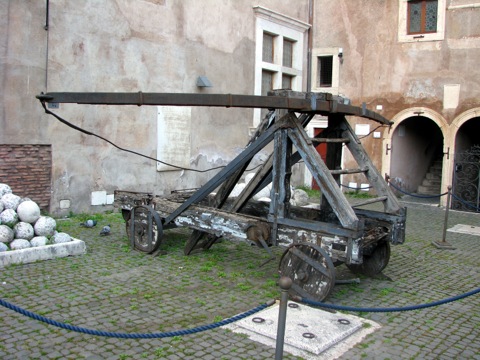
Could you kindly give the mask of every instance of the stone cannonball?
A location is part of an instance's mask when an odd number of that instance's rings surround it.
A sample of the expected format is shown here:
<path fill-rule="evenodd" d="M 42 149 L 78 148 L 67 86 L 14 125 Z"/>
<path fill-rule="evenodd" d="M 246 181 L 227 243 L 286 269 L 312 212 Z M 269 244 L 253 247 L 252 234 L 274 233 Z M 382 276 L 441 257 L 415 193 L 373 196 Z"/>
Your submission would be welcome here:
<path fill-rule="evenodd" d="M 0 200 L 0 213 L 3 212 L 4 208 L 3 204 Z"/>
<path fill-rule="evenodd" d="M 8 246 L 3 243 L 0 243 L 0 252 L 3 252 L 8 251 Z"/>
<path fill-rule="evenodd" d="M 69 242 L 72 240 L 70 235 L 66 234 L 67 233 L 59 232 L 61 233 L 56 233 L 52 238 L 53 243 L 56 244 Z"/>
<path fill-rule="evenodd" d="M 0 242 L 3 243 L 9 243 L 14 240 L 14 231 L 9 227 L 5 225 L 0 225 Z"/>
<path fill-rule="evenodd" d="M 25 239 L 14 239 L 10 244 L 11 251 L 12 250 L 19 250 L 24 249 L 32 247 L 31 246 L 29 241 Z"/>
<path fill-rule="evenodd" d="M 40 218 L 40 208 L 34 201 L 28 200 L 20 203 L 17 208 L 17 213 L 20 221 L 28 223 L 33 224 Z"/>
<path fill-rule="evenodd" d="M 43 246 L 47 245 L 48 239 L 47 237 L 43 236 L 37 236 L 33 238 L 30 241 L 32 247 L 36 247 Z"/>
<path fill-rule="evenodd" d="M 2 202 L 5 209 L 11 209 L 16 210 L 20 202 L 21 198 L 18 196 L 12 193 L 8 193 L 4 195 L 3 195 L 1 199 Z"/>
<path fill-rule="evenodd" d="M 2 183 L 0 183 L 0 198 L 4 195 L 8 193 L 12 193 L 12 191 L 9 185 Z"/>
<path fill-rule="evenodd" d="M 55 232 L 56 226 L 56 222 L 53 218 L 46 216 L 40 216 L 40 218 L 38 219 L 34 225 L 34 229 L 35 235 L 40 236 L 50 236 L 54 234 Z"/>
<path fill-rule="evenodd" d="M 34 237 L 34 229 L 32 225 L 28 223 L 24 222 L 20 222 L 15 225 L 13 229 L 15 234 L 15 238 L 17 239 L 21 239 L 30 240 Z"/>
<path fill-rule="evenodd" d="M 19 221 L 17 213 L 12 209 L 5 209 L 0 215 L 0 220 L 3 225 L 6 225 L 12 228 Z"/>

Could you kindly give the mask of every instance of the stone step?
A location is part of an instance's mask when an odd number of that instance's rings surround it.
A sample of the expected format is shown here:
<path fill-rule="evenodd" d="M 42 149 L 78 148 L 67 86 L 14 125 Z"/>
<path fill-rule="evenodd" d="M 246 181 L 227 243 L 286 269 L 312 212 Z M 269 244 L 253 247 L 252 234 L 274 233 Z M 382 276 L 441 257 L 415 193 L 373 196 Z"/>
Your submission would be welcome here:
<path fill-rule="evenodd" d="M 440 188 L 441 184 L 441 179 L 439 178 L 431 179 L 425 178 L 422 183 L 423 186 L 431 186 Z"/>
<path fill-rule="evenodd" d="M 435 179 L 441 180 L 441 175 L 433 173 L 430 173 L 430 172 L 426 174 L 425 178 L 429 180 L 437 180 Z"/>
<path fill-rule="evenodd" d="M 425 186 L 421 185 L 420 185 L 417 190 L 418 195 L 419 194 L 432 195 L 436 195 L 440 194 L 440 187 Z"/>
<path fill-rule="evenodd" d="M 431 166 L 429 170 L 429 174 L 430 173 L 436 174 L 441 176 L 442 172 L 442 167 L 436 168 L 438 167 Z"/>

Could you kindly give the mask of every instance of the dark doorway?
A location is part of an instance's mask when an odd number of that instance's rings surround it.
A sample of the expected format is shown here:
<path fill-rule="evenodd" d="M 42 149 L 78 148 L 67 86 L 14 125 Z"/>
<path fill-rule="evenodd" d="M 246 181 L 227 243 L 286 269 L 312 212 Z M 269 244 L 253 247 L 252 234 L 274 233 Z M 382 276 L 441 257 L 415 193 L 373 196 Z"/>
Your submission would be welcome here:
<path fill-rule="evenodd" d="M 452 207 L 454 209 L 466 211 L 480 212 L 480 139 L 478 134 L 480 134 L 480 117 L 472 119 L 465 123 L 459 128 L 455 141 L 455 158 L 452 193 L 453 194 Z"/>
<path fill-rule="evenodd" d="M 397 127 L 392 137 L 391 156 L 391 177 L 397 185 L 407 192 L 413 193 L 440 194 L 440 189 L 442 172 L 443 144 L 443 135 L 437 124 L 429 118 L 421 116 L 415 116 L 406 119 Z M 428 175 L 435 172 L 435 176 Z"/>

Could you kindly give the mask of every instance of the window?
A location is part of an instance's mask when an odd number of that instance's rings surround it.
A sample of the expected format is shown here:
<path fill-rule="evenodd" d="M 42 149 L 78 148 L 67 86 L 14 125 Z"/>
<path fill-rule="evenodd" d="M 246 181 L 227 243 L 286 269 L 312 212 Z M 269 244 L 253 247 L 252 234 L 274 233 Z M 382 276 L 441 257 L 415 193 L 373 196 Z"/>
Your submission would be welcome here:
<path fill-rule="evenodd" d="M 320 56 L 316 59 L 318 60 L 317 81 L 317 87 L 332 87 L 332 78 L 333 60 L 333 56 Z"/>
<path fill-rule="evenodd" d="M 408 34 L 416 34 L 429 33 L 436 32 L 437 27 L 438 0 L 424 0 L 422 1 L 408 1 Z"/>
<path fill-rule="evenodd" d="M 446 0 L 399 0 L 398 42 L 405 42 L 439 41 L 444 39 L 445 27 Z"/>
<path fill-rule="evenodd" d="M 265 32 L 263 34 L 263 46 L 262 59 L 264 62 L 273 63 L 274 55 L 274 36 Z"/>
<path fill-rule="evenodd" d="M 341 49 L 338 47 L 334 47 L 330 48 L 316 48 L 312 50 L 312 72 L 311 76 L 312 91 L 317 92 L 327 92 L 335 95 L 339 95 L 340 59 L 338 55 Z"/>
<path fill-rule="evenodd" d="M 284 37 L 278 29 L 276 33 L 263 31 L 262 56 L 262 83 L 261 94 L 266 96 L 266 91 L 280 88 L 288 88 L 290 89 L 294 86 L 295 78 L 302 73 L 298 68 L 302 65 L 297 58 L 301 57 L 297 50 L 297 41 Z M 265 92 L 267 82 L 270 86 Z M 285 87 L 284 84 L 289 85 Z"/>
<path fill-rule="evenodd" d="M 294 41 L 289 40 L 284 38 L 283 43 L 283 57 L 282 66 L 292 68 L 293 60 L 293 55 Z"/>
<path fill-rule="evenodd" d="M 282 77 L 282 89 L 292 89 L 293 78 L 295 77 L 289 75 L 283 74 Z"/>
<path fill-rule="evenodd" d="M 306 30 L 310 27 L 310 25 L 259 6 L 255 6 L 253 9 L 256 16 L 256 41 L 255 64 L 255 82 L 254 95 L 266 95 L 268 91 L 276 89 L 289 89 L 297 91 L 302 91 L 302 81 L 303 67 L 306 62 L 306 51 L 304 45 L 304 38 Z M 253 127 L 259 124 L 261 117 L 260 109 L 255 109 L 254 114 Z"/>
<path fill-rule="evenodd" d="M 265 71 L 262 71 L 262 88 L 261 95 L 266 96 L 268 92 L 269 91 L 273 90 L 273 72 L 267 71 L 263 70 Z"/>

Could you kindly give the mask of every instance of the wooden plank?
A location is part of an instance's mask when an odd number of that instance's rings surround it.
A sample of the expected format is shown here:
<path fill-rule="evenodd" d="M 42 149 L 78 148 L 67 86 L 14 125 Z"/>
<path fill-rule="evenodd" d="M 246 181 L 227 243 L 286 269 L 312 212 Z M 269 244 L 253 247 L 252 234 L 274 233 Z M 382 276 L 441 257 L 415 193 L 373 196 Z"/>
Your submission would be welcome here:
<path fill-rule="evenodd" d="M 43 102 L 60 103 L 70 103 L 100 105 L 117 105 L 156 106 L 160 105 L 167 106 L 195 106 L 218 107 L 258 108 L 275 109 L 283 109 L 294 110 L 298 112 L 312 112 L 320 114 L 339 113 L 367 118 L 383 124 L 390 125 L 390 121 L 378 114 L 365 108 L 343 104 L 331 96 L 320 96 L 314 93 L 302 93 L 304 97 L 243 95 L 231 94 L 209 94 L 187 93 L 154 93 L 134 92 L 130 93 L 120 92 L 51 92 L 37 95 L 37 99 Z"/>
<path fill-rule="evenodd" d="M 374 165 L 372 161 L 362 146 L 360 141 L 353 131 L 346 119 L 344 118 L 341 125 L 343 129 L 343 137 L 349 138 L 350 141 L 346 145 L 352 155 L 360 167 L 365 167 L 369 169 L 365 174 L 371 185 L 376 191 L 379 196 L 388 196 L 384 203 L 385 212 L 392 213 L 400 213 L 402 208 L 397 199 L 384 179 Z"/>
<path fill-rule="evenodd" d="M 319 185 L 323 195 L 331 206 L 333 211 L 338 218 L 342 226 L 348 229 L 357 230 L 359 226 L 359 221 L 355 213 L 340 189 L 334 178 L 330 173 L 330 171 L 312 145 L 307 144 L 308 137 L 303 128 L 299 127 L 297 123 L 293 121 L 294 127 L 288 131 L 289 136 L 311 173 Z"/>
<path fill-rule="evenodd" d="M 346 143 L 350 140 L 347 138 L 322 138 L 317 137 L 308 139 L 314 143 Z"/>
<path fill-rule="evenodd" d="M 358 203 L 352 206 L 354 207 L 358 207 L 370 204 L 387 200 L 389 198 L 386 196 L 382 196 L 380 197 L 374 198 Z"/>
<path fill-rule="evenodd" d="M 368 171 L 368 168 L 360 168 L 356 169 L 346 169 L 330 170 L 330 173 L 333 175 L 352 174 L 359 173 L 364 173 Z"/>

